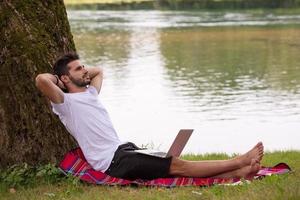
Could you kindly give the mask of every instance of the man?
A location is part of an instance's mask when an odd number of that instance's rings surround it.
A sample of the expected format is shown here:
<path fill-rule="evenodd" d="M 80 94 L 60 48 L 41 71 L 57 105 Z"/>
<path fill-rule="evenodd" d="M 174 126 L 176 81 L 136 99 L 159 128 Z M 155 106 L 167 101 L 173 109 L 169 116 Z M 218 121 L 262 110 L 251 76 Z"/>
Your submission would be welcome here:
<path fill-rule="evenodd" d="M 101 69 L 96 67 L 86 68 L 80 63 L 79 56 L 75 53 L 68 53 L 57 60 L 53 67 L 55 76 L 49 73 L 39 74 L 36 78 L 36 85 L 43 94 L 50 99 L 53 111 L 60 119 L 71 135 L 75 138 L 82 150 L 88 162 L 95 170 L 99 170 L 112 176 L 131 180 L 136 179 L 150 179 L 174 176 L 203 177 L 216 177 L 225 178 L 238 177 L 251 178 L 257 173 L 260 168 L 260 162 L 263 156 L 263 144 L 260 142 L 249 151 L 244 154 L 228 160 L 206 161 L 187 161 L 176 157 L 160 158 L 135 152 L 138 148 L 134 143 L 122 143 L 119 139 L 106 110 L 101 103 L 98 97 L 102 85 L 103 77 L 103 73 Z M 67 90 L 69 93 L 64 93 L 62 89 Z"/>

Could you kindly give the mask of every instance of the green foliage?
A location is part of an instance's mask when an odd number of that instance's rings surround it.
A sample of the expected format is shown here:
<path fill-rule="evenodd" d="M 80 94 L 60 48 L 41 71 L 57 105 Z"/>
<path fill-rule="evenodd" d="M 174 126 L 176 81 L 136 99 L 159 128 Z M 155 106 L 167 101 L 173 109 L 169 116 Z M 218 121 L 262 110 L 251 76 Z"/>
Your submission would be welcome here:
<path fill-rule="evenodd" d="M 70 8 L 78 9 L 88 7 L 86 8 L 107 9 L 111 8 L 114 9 L 126 8 L 131 9 L 138 8 L 142 9 L 143 5 L 147 5 L 147 8 L 156 9 L 170 9 L 174 10 L 191 9 L 241 9 L 266 8 L 292 8 L 300 6 L 300 0 L 246 0 L 64 0 L 65 4 Z M 91 6 L 94 4 L 96 6 Z M 136 6 L 133 5 L 140 5 Z"/>
<path fill-rule="evenodd" d="M 52 164 L 43 165 L 43 166 L 34 167 L 27 165 L 29 164 L 23 163 L 25 164 L 18 165 L 14 165 L 8 168 L 9 169 L 1 170 L 0 173 L 0 178 L 2 181 L 2 185 L 9 187 L 16 187 L 25 186 L 25 187 L 29 186 L 33 186 L 40 182 L 53 184 L 54 183 L 60 182 L 64 177 L 61 171 L 56 167 Z"/>
<path fill-rule="evenodd" d="M 1 171 L 1 176 L 0 176 L 3 183 L 11 187 L 14 187 L 20 185 L 26 185 L 30 184 L 31 181 L 34 176 L 34 172 L 33 174 L 34 169 L 26 164 L 22 164 L 24 165 L 14 165 L 10 167 L 6 170 L 2 172 Z"/>
<path fill-rule="evenodd" d="M 217 0 L 219 1 L 213 0 L 164 0 L 160 0 L 160 5 L 163 7 L 167 6 L 168 7 L 172 9 L 237 9 L 237 8 L 241 9 L 248 8 L 246 9 L 253 8 L 291 8 L 300 5 L 300 1 L 298 0 L 276 0 L 278 1 L 270 0 Z"/>
<path fill-rule="evenodd" d="M 51 164 L 46 164 L 48 165 L 41 166 L 37 168 L 36 173 L 36 177 L 38 177 L 49 183 L 53 183 L 61 181 L 64 177 L 62 173 L 55 165 Z"/>

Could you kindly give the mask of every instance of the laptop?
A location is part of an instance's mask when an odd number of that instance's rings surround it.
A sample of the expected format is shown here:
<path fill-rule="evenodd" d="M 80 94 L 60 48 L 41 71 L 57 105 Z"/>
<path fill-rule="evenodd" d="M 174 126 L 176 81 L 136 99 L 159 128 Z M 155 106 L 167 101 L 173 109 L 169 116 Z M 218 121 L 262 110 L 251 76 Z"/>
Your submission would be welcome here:
<path fill-rule="evenodd" d="M 165 152 L 158 151 L 146 149 L 136 150 L 134 151 L 137 152 L 144 154 L 160 157 L 171 157 L 169 156 L 179 157 L 181 153 L 189 139 L 193 131 L 193 129 L 181 129 L 177 135 L 175 139 L 172 144 L 167 153 Z"/>

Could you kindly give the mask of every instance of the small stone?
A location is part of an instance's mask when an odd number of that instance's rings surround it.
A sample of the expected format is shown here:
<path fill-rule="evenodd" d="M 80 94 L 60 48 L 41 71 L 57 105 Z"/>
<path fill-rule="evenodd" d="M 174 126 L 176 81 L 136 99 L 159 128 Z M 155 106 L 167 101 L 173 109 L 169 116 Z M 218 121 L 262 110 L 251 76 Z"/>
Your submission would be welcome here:
<path fill-rule="evenodd" d="M 51 197 L 55 197 L 55 194 L 53 193 L 44 193 L 44 195 Z"/>
<path fill-rule="evenodd" d="M 192 192 L 192 193 L 198 195 L 202 195 L 202 193 L 201 192 L 193 191 Z"/>
<path fill-rule="evenodd" d="M 9 191 L 11 193 L 16 193 L 16 192 L 15 188 L 10 188 Z"/>

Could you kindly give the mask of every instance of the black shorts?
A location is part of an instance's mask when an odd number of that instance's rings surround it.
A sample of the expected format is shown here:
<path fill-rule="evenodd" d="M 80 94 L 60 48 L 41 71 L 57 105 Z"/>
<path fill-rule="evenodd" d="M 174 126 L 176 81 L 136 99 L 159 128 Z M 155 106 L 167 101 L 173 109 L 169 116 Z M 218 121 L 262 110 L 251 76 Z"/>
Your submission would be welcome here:
<path fill-rule="evenodd" d="M 149 180 L 157 178 L 161 178 L 172 177 L 169 173 L 172 157 L 163 158 L 144 154 L 133 151 L 141 149 L 134 144 L 129 142 L 119 146 L 115 153 L 111 163 L 109 167 L 105 172 L 107 174 L 111 176 L 126 179 L 128 180 L 143 179 Z"/>

